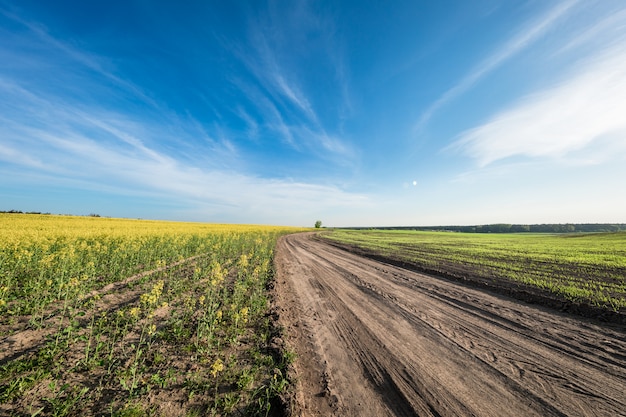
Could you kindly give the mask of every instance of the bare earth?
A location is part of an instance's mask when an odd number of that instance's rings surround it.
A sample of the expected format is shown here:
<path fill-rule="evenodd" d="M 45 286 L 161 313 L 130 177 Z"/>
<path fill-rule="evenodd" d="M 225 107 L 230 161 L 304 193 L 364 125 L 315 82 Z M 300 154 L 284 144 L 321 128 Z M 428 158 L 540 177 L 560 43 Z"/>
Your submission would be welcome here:
<path fill-rule="evenodd" d="M 554 311 L 485 292 L 439 278 L 410 271 L 361 257 L 319 241 L 310 234 L 287 235 L 279 241 L 275 258 L 277 270 L 276 289 L 279 319 L 286 330 L 287 345 L 298 354 L 294 365 L 297 381 L 293 411 L 300 416 L 334 415 L 339 416 L 587 416 L 626 416 L 626 328 L 560 314 Z"/>

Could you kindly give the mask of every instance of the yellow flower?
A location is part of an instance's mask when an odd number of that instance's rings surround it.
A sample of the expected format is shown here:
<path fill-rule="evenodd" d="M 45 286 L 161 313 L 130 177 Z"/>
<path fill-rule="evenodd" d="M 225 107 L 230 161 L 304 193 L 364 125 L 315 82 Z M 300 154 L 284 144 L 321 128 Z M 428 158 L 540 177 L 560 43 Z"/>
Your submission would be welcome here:
<path fill-rule="evenodd" d="M 212 365 L 210 371 L 211 375 L 214 377 L 216 377 L 218 373 L 223 371 L 224 369 L 224 365 L 222 361 L 218 358 Z"/>
<path fill-rule="evenodd" d="M 248 307 L 245 307 L 240 310 L 240 316 L 242 320 L 242 321 L 247 322 L 249 310 Z"/>
<path fill-rule="evenodd" d="M 129 315 L 134 318 L 137 318 L 139 316 L 140 310 L 138 307 L 134 307 L 129 310 Z"/>
<path fill-rule="evenodd" d="M 164 281 L 158 281 L 149 293 L 142 294 L 140 297 L 140 303 L 148 307 L 156 305 L 162 293 L 164 285 Z"/>
<path fill-rule="evenodd" d="M 242 254 L 239 260 L 239 265 L 242 269 L 247 267 L 249 263 L 248 258 L 249 257 L 245 254 Z"/>
<path fill-rule="evenodd" d="M 211 283 L 212 286 L 216 286 L 218 284 L 223 281 L 224 277 L 227 272 L 219 263 L 214 261 L 211 266 L 211 274 L 212 278 Z"/>

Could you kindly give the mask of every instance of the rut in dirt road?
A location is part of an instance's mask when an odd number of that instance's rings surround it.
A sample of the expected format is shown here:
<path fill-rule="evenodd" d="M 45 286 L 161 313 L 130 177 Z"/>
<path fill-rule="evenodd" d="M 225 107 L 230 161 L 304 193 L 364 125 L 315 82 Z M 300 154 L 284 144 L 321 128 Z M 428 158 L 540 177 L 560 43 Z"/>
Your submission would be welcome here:
<path fill-rule="evenodd" d="M 407 416 L 626 416 L 626 328 L 618 325 L 606 325 L 564 315 L 434 277 L 410 271 L 360 257 L 315 239 L 311 234 L 287 235 L 279 241 L 276 253 L 277 283 L 283 309 L 281 317 L 298 357 L 295 366 L 298 378 L 296 409 L 297 415 L 378 416 L 388 415 Z"/>

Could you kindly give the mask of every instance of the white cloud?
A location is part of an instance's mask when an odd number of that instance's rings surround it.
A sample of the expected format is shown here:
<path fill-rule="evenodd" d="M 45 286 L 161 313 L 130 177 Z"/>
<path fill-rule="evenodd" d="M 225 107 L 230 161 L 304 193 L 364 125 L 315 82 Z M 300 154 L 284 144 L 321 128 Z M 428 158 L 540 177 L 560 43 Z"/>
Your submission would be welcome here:
<path fill-rule="evenodd" d="M 588 46 L 599 48 L 606 46 L 607 40 L 623 38 L 623 31 L 626 20 L 626 9 L 607 14 L 609 15 L 586 28 L 578 31 L 573 38 L 558 51 L 560 54 Z"/>
<path fill-rule="evenodd" d="M 259 126 L 258 122 L 254 119 L 245 111 L 243 107 L 239 106 L 237 109 L 237 114 L 245 123 L 247 127 L 247 138 L 254 141 L 258 141 L 259 131 Z"/>
<path fill-rule="evenodd" d="M 319 123 L 316 115 L 308 99 L 303 95 L 298 87 L 294 84 L 289 84 L 285 79 L 282 73 L 277 70 L 272 75 L 278 88 L 282 93 L 285 96 L 304 112 L 311 121 L 317 124 Z"/>
<path fill-rule="evenodd" d="M 319 158 L 331 161 L 341 161 L 342 166 L 353 162 L 345 159 L 355 156 L 352 147 L 337 133 L 338 129 L 320 118 L 316 110 L 316 89 L 307 87 L 306 81 L 319 75 L 310 74 L 310 65 L 327 66 L 334 76 L 341 102 L 338 118 L 341 125 L 341 119 L 350 109 L 347 81 L 342 56 L 335 44 L 333 23 L 311 9 L 308 4 L 300 3 L 287 7 L 276 7 L 270 6 L 250 19 L 249 45 L 232 44 L 228 48 L 244 66 L 251 77 L 247 80 L 240 78 L 231 80 L 247 97 L 250 104 L 265 119 L 265 124 L 258 127 L 270 129 L 272 137 L 277 135 L 294 150 L 313 154 Z M 248 114 L 238 109 L 234 112 L 248 125 L 251 121 Z M 312 42 L 307 33 L 316 33 L 320 37 Z M 307 41 L 308 49 L 302 50 L 302 43 Z M 254 131 L 261 135 L 260 129 Z"/>
<path fill-rule="evenodd" d="M 0 10 L 1 14 L 12 21 L 21 25 L 27 29 L 32 37 L 28 38 L 27 44 L 44 45 L 45 54 L 49 54 L 49 64 L 55 62 L 61 65 L 70 72 L 78 68 L 96 73 L 113 85 L 156 109 L 163 109 L 160 105 L 150 97 L 137 85 L 115 74 L 112 64 L 101 57 L 93 55 L 80 49 L 68 42 L 61 41 L 50 34 L 45 26 L 28 20 L 6 10 Z M 13 51 L 0 47 L 0 54 L 9 54 Z M 17 55 L 19 59 L 29 59 L 28 57 Z M 30 65 L 42 64 L 41 62 L 33 61 Z"/>
<path fill-rule="evenodd" d="M 282 111 L 279 105 L 253 85 L 238 79 L 231 80 L 248 98 L 250 102 L 254 104 L 261 115 L 264 122 L 260 124 L 256 123 L 242 107 L 237 108 L 235 112 L 239 118 L 247 124 L 254 134 L 255 139 L 264 135 L 273 138 L 277 136 L 286 144 L 296 151 L 313 155 L 317 158 L 339 164 L 343 166 L 352 165 L 358 153 L 348 140 L 342 139 L 341 135 L 330 134 L 319 124 L 297 118 L 290 117 Z"/>
<path fill-rule="evenodd" d="M 553 88 L 528 96 L 510 108 L 492 117 L 488 122 L 464 133 L 450 148 L 459 150 L 478 161 L 479 165 L 484 166 L 496 161 L 515 156 L 561 158 L 582 150 L 590 151 L 597 163 L 626 149 L 626 119 L 623 114 L 626 107 L 626 43 L 619 44 L 593 57 L 575 74 Z M 602 148 L 611 152 L 602 152 Z"/>
<path fill-rule="evenodd" d="M 44 164 L 36 158 L 34 158 L 30 155 L 26 154 L 15 148 L 0 144 L 0 161 L 4 161 L 5 163 L 18 164 L 23 166 L 32 168 L 41 169 L 45 168 Z"/>
<path fill-rule="evenodd" d="M 569 0 L 561 2 L 534 21 L 524 27 L 520 30 L 502 46 L 490 55 L 455 85 L 444 93 L 423 112 L 416 125 L 416 130 L 421 130 L 425 127 L 436 112 L 442 107 L 464 93 L 471 88 L 482 78 L 500 66 L 506 61 L 522 51 L 536 41 L 553 27 L 559 20 L 565 16 L 568 12 L 579 0 Z"/>
<path fill-rule="evenodd" d="M 254 50 L 241 51 L 235 47 L 234 52 L 274 102 L 279 103 L 287 110 L 291 111 L 293 106 L 306 117 L 307 121 L 318 124 L 318 118 L 309 100 L 302 91 L 294 77 L 287 77 L 287 72 L 277 57 L 278 50 L 284 46 L 279 42 L 268 38 L 267 32 L 276 32 L 276 28 L 268 28 L 258 22 L 253 27 L 253 35 L 251 40 Z"/>
<path fill-rule="evenodd" d="M 196 129 L 182 130 L 170 124 L 171 117 L 160 121 L 136 119 L 95 107 L 76 107 L 57 98 L 49 98 L 0 78 L 0 99 L 13 105 L 11 111 L 0 116 L 0 173 L 10 173 L 15 183 L 36 181 L 41 184 L 122 195 L 144 196 L 157 199 L 165 204 L 174 200 L 178 206 L 184 206 L 200 220 L 220 219 L 224 221 L 259 221 L 278 224 L 297 224 L 310 215 L 313 220 L 317 212 L 367 205 L 369 200 L 365 195 L 347 192 L 334 185 L 283 179 L 264 178 L 207 164 L 204 159 L 186 159 L 153 145 L 173 130 L 183 142 L 195 136 Z M 336 153 L 346 152 L 339 141 L 332 137 L 316 138 L 314 142 L 323 144 L 323 148 Z M 224 152 L 213 155 L 214 159 L 235 158 L 235 150 L 228 151 L 229 138 L 223 138 Z M 222 160 L 223 165 L 236 167 L 237 161 Z M 316 136 L 301 129 L 294 129 L 298 135 Z M 33 115 L 37 115 L 37 123 L 32 123 Z"/>

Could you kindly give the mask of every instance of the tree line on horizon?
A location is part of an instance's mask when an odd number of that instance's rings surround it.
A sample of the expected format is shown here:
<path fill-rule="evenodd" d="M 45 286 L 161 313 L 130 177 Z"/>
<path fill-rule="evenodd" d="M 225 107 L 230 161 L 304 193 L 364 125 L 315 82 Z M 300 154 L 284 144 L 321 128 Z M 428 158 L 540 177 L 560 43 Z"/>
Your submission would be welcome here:
<path fill-rule="evenodd" d="M 529 225 L 523 224 L 507 224 L 499 223 L 495 224 L 466 226 L 409 226 L 387 227 L 359 228 L 354 229 L 396 230 L 436 231 L 444 231 L 470 233 L 589 233 L 612 232 L 626 231 L 626 224 L 590 223 L 585 223 L 577 224 L 573 223 L 561 224 L 533 224 Z"/>
<path fill-rule="evenodd" d="M 362 229 L 381 230 L 405 230 L 428 231 L 441 231 L 471 233 L 597 233 L 626 231 L 626 224 L 620 223 L 577 223 L 555 224 L 514 224 L 496 223 L 496 224 L 461 226 L 393 226 L 371 227 L 347 227 L 347 229 L 364 230 Z M 30 211 L 26 212 L 18 210 L 0 210 L 0 213 L 29 214 L 50 215 L 49 212 L 44 213 L 36 211 Z M 322 222 L 318 219 L 315 223 L 315 228 L 322 228 Z M 98 214 L 92 214 L 87 217 L 102 217 Z"/>

